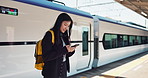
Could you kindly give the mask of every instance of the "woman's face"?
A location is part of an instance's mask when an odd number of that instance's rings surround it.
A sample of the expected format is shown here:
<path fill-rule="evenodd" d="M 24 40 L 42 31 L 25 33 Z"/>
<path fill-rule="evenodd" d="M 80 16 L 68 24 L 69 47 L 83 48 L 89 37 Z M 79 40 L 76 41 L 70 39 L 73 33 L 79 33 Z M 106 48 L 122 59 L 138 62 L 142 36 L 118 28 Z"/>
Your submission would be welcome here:
<path fill-rule="evenodd" d="M 60 28 L 60 30 L 63 34 L 66 30 L 68 30 L 71 23 L 71 21 L 63 21 Z"/>

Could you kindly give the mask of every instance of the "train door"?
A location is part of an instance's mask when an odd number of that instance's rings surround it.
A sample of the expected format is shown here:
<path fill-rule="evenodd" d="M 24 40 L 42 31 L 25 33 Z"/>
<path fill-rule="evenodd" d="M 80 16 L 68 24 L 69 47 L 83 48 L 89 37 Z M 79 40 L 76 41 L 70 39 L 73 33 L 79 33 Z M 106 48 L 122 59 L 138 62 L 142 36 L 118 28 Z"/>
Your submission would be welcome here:
<path fill-rule="evenodd" d="M 77 61 L 77 66 L 76 64 L 77 71 L 85 69 L 89 67 L 90 60 L 91 60 L 90 56 L 91 56 L 90 50 L 91 46 L 90 41 L 91 40 L 90 37 L 91 32 L 90 31 L 91 27 L 90 29 L 90 24 L 79 24 L 78 29 L 78 35 L 79 33 L 78 38 L 80 38 L 81 44 L 81 46 L 79 46 L 80 48 L 79 52 L 80 51 L 81 52 L 77 53 L 77 58 L 78 56 Z"/>

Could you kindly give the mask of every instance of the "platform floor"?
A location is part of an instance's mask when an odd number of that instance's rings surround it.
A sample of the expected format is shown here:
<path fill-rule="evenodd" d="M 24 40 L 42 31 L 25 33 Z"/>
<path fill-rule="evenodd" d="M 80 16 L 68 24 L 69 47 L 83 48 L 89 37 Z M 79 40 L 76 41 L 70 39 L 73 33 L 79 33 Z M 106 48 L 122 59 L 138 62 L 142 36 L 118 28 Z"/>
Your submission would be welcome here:
<path fill-rule="evenodd" d="M 138 65 L 132 69 L 120 75 L 123 76 L 124 76 L 128 78 L 148 78 L 148 60 L 146 61 L 145 61 L 141 64 Z M 147 58 L 148 58 L 148 57 L 147 56 Z"/>
<path fill-rule="evenodd" d="M 103 66 L 90 70 L 79 74 L 68 77 L 69 78 L 148 78 L 148 52 L 143 52 L 145 53 L 138 54 L 134 56 L 127 58 L 126 58 L 122 60 L 117 61 Z"/>

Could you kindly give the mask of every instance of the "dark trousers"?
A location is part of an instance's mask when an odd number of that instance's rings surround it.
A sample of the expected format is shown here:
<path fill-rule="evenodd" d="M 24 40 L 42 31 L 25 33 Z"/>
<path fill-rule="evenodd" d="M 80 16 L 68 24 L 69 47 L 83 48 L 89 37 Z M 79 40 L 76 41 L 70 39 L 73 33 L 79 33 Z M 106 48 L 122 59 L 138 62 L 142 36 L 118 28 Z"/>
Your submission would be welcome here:
<path fill-rule="evenodd" d="M 59 78 L 67 78 L 67 71 L 66 62 L 62 62 L 60 66 L 59 65 L 59 70 L 60 70 L 58 74 L 59 74 L 58 77 Z"/>
<path fill-rule="evenodd" d="M 58 63 L 54 61 L 49 61 L 51 62 L 46 62 L 43 68 L 42 72 L 43 78 L 67 78 L 67 71 L 66 62 L 58 62 Z"/>

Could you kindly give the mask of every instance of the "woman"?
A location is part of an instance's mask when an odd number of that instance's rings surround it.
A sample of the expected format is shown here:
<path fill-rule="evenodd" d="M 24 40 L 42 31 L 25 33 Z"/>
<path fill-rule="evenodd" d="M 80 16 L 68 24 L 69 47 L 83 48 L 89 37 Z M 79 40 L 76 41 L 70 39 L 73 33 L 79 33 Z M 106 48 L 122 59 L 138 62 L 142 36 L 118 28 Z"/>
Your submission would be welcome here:
<path fill-rule="evenodd" d="M 69 39 L 70 41 L 71 30 L 73 22 L 71 18 L 68 14 L 64 13 L 63 13 L 59 15 L 55 23 L 53 28 L 50 30 L 53 30 L 55 38 L 55 42 L 53 45 L 52 40 L 52 36 L 50 32 L 46 32 L 46 33 L 42 41 L 42 48 L 44 64 L 45 64 L 42 71 L 42 76 L 43 74 L 44 78 L 66 78 L 67 76 L 67 71 L 69 72 L 70 67 L 69 64 L 69 57 L 73 55 L 74 53 L 74 51 L 76 47 L 72 47 L 71 48 L 70 43 Z"/>

